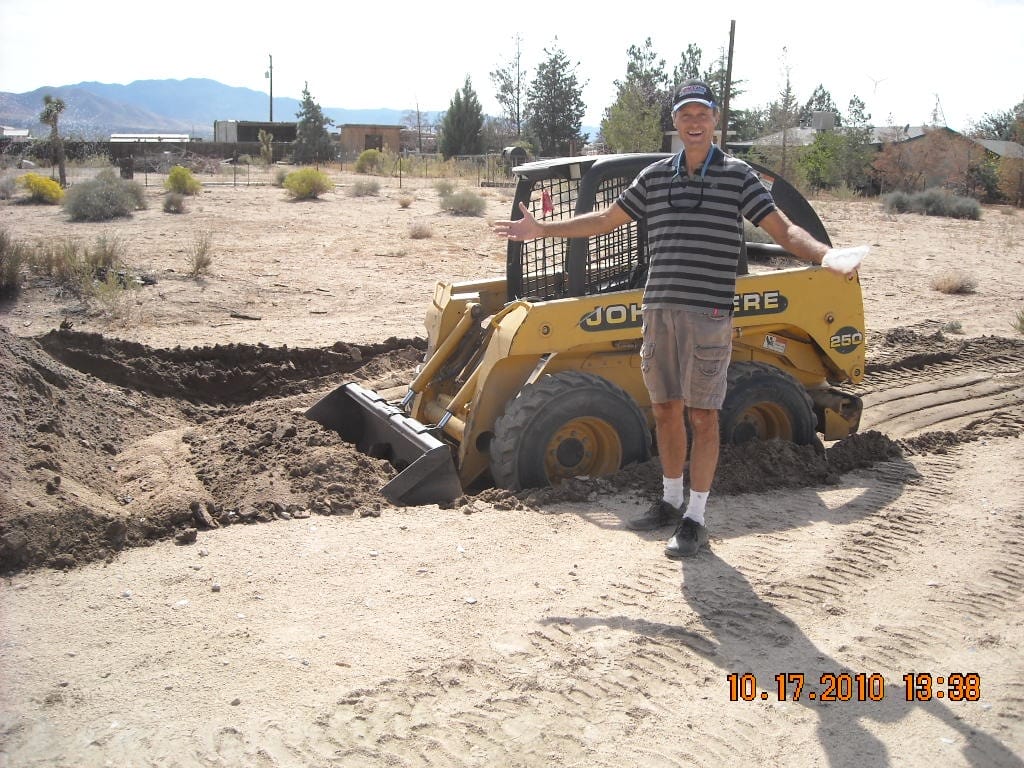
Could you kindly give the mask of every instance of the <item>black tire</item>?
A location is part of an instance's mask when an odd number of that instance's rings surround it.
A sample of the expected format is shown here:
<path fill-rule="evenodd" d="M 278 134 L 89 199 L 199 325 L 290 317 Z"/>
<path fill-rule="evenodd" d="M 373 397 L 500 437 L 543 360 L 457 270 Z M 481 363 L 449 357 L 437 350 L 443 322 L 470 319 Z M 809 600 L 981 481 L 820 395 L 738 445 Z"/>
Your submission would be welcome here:
<path fill-rule="evenodd" d="M 576 371 L 566 371 L 541 377 L 536 383 L 525 387 L 496 422 L 494 437 L 490 444 L 491 474 L 497 486 L 514 490 L 547 486 L 569 477 L 611 474 L 625 465 L 650 459 L 651 438 L 645 417 L 636 403 L 624 390 L 602 377 Z"/>
<path fill-rule="evenodd" d="M 719 416 L 721 440 L 725 444 L 740 444 L 753 439 L 767 440 L 780 438 L 800 445 L 817 443 L 817 421 L 809 395 L 797 379 L 784 371 L 766 363 L 743 362 L 732 364 L 729 369 L 727 394 Z"/>

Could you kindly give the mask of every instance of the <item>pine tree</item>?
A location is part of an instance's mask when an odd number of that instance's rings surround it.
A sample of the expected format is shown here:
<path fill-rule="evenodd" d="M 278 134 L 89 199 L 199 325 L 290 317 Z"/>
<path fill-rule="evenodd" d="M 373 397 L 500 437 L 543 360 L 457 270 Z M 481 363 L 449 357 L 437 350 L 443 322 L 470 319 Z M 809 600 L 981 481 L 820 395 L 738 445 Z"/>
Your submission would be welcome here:
<path fill-rule="evenodd" d="M 442 122 L 439 150 L 446 159 L 458 155 L 467 155 L 480 154 L 482 149 L 481 133 L 484 121 L 482 107 L 471 83 L 471 79 L 467 75 L 463 88 L 455 93 Z"/>
<path fill-rule="evenodd" d="M 616 101 L 606 112 L 601 125 L 601 132 L 609 148 L 615 151 L 656 151 L 661 149 L 663 137 L 663 120 L 667 98 L 671 91 L 665 71 L 665 60 L 657 60 L 651 40 L 647 38 L 642 48 L 634 45 L 628 49 L 626 76 L 623 81 L 616 81 L 617 91 Z"/>
<path fill-rule="evenodd" d="M 813 92 L 811 97 L 801 108 L 798 119 L 800 126 L 811 126 L 814 112 L 823 112 L 832 114 L 835 118 L 834 127 L 840 127 L 842 123 L 842 117 L 829 92 L 820 83 Z"/>
<path fill-rule="evenodd" d="M 586 109 L 579 91 L 585 83 L 579 83 L 575 73 L 576 64 L 571 63 L 563 51 L 557 46 L 557 37 L 553 48 L 544 50 L 546 58 L 537 68 L 536 76 L 529 86 L 527 94 L 527 123 L 529 132 L 539 152 L 547 156 L 568 155 L 572 149 L 582 145 L 583 139 L 581 134 L 582 118 Z"/>
<path fill-rule="evenodd" d="M 326 129 L 333 124 L 332 120 L 324 116 L 320 107 L 310 95 L 307 82 L 304 87 L 300 109 L 296 114 L 298 121 L 296 133 L 296 139 L 293 143 L 293 162 L 297 164 L 312 164 L 334 159 L 337 150 Z"/>

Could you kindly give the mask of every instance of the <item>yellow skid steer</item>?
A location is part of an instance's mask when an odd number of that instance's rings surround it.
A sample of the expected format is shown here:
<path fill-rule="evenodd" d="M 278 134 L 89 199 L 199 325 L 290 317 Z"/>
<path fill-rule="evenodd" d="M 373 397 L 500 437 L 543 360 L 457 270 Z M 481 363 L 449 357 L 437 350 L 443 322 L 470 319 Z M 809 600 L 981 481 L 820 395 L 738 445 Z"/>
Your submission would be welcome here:
<path fill-rule="evenodd" d="M 648 262 L 643 223 L 632 223 L 609 234 L 587 238 L 508 242 L 505 278 L 460 282 L 438 282 L 426 314 L 428 345 L 422 366 L 402 398 L 391 401 L 352 382 L 344 383 L 310 408 L 306 414 L 371 455 L 388 459 L 401 472 L 381 490 L 392 503 L 405 505 L 448 502 L 470 489 L 490 484 L 515 490 L 553 484 L 570 477 L 603 475 L 651 457 L 653 418 L 640 370 L 642 288 Z M 863 303 L 857 273 L 843 276 L 817 266 L 771 270 L 766 263 L 786 252 L 778 245 L 748 241 L 741 259 L 734 305 L 734 340 L 727 395 L 719 418 L 723 443 L 779 438 L 802 444 L 843 438 L 857 430 L 862 407 L 860 399 L 838 387 L 862 381 L 865 357 Z M 540 217 L 566 217 L 609 206 L 642 168 L 664 154 L 628 154 L 568 158 L 528 163 L 513 169 L 518 178 L 512 216 L 523 201 Z M 753 165 L 787 216 L 826 244 L 832 244 L 816 212 L 790 184 L 767 169 Z"/>

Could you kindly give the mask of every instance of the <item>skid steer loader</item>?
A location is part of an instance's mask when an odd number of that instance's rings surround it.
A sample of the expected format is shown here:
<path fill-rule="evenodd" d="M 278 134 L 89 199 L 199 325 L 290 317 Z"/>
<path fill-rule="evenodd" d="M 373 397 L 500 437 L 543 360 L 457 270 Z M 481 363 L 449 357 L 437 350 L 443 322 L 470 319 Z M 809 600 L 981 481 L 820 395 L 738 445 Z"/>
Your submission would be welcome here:
<path fill-rule="evenodd" d="M 381 491 L 395 505 L 444 503 L 487 483 L 514 490 L 549 485 L 570 477 L 608 474 L 651 457 L 653 417 L 640 370 L 642 288 L 648 262 L 643 223 L 632 223 L 609 234 L 579 239 L 552 238 L 508 244 L 506 278 L 461 282 L 437 282 L 426 316 L 428 344 L 422 366 L 402 397 L 392 401 L 353 382 L 344 383 L 306 411 L 308 417 L 337 432 L 363 452 L 389 460 L 400 471 Z M 840 275 L 816 266 L 750 272 L 748 264 L 786 253 L 779 245 L 747 242 L 741 255 L 734 305 L 734 341 L 727 396 L 719 416 L 723 443 L 778 438 L 802 444 L 843 438 L 858 429 L 862 406 L 860 399 L 836 386 L 863 380 L 865 355 L 863 306 L 858 274 Z M 537 161 L 518 166 L 512 217 L 519 218 L 518 203 L 525 202 L 538 217 L 565 217 L 609 206 L 642 168 L 665 154 L 629 154 Z M 754 165 L 781 210 L 822 242 L 832 244 L 816 212 L 791 185 L 765 168 Z"/>

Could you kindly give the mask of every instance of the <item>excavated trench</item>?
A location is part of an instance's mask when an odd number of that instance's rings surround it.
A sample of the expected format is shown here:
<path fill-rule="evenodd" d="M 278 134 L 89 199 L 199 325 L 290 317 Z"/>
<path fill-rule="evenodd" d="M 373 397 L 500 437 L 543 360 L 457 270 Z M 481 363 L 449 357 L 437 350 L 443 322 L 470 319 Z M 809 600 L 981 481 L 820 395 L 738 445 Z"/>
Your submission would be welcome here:
<path fill-rule="evenodd" d="M 389 464 L 363 455 L 304 416 L 304 410 L 341 381 L 355 379 L 374 389 L 391 388 L 407 382 L 425 347 L 422 339 L 391 339 L 376 345 L 337 344 L 313 349 L 240 345 L 165 350 L 74 331 L 54 331 L 35 339 L 21 339 L 0 330 L 0 444 L 6 459 L 0 466 L 0 573 L 42 566 L 65 567 L 114 556 L 119 550 L 170 537 L 187 544 L 203 529 L 324 514 L 375 516 L 388 508 L 378 489 L 395 474 Z M 964 338 L 942 334 L 937 323 L 896 329 L 869 340 L 867 379 L 856 389 L 866 403 L 860 433 L 824 449 L 773 442 L 724 447 L 715 483 L 716 493 L 739 493 L 836 483 L 843 473 L 910 454 L 947 451 L 961 443 L 987 437 L 1018 435 L 1024 430 L 1024 341 L 996 337 Z M 585 500 L 598 493 L 628 490 L 652 497 L 660 492 L 660 467 L 655 459 L 605 478 L 572 481 L 559 487 L 516 493 L 495 489 L 456 500 L 451 508 L 467 510 L 480 501 L 496 507 L 541 506 L 562 500 Z"/>

